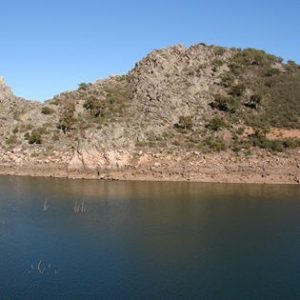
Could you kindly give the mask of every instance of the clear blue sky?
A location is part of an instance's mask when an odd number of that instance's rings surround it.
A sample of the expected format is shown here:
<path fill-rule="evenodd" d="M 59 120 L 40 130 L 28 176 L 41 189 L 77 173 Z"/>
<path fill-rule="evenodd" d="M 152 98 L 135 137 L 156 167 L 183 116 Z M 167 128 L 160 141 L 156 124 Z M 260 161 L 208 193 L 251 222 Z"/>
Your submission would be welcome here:
<path fill-rule="evenodd" d="M 62 91 L 74 89 L 81 82 L 91 82 L 109 75 L 126 73 L 130 69 L 151 50 L 182 43 L 187 46 L 200 42 L 227 46 L 260 48 L 284 58 L 300 62 L 300 0 L 294 0 L 208 0 L 125 0 L 96 1 L 58 0 L 45 1 L 39 0 L 10 0 L 1 2 L 0 31 L 0 72 L 17 95 L 30 99 L 45 100 Z"/>

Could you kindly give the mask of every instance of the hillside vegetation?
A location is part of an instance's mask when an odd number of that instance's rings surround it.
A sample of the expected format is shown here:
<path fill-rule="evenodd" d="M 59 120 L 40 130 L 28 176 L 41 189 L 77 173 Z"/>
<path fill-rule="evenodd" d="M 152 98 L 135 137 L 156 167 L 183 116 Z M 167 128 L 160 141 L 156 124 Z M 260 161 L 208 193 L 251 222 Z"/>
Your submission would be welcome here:
<path fill-rule="evenodd" d="M 58 150 L 70 152 L 82 145 L 92 145 L 102 149 L 126 149 L 132 152 L 144 149 L 164 149 L 170 151 L 177 149 L 190 149 L 202 152 L 210 152 L 228 150 L 243 153 L 249 153 L 260 147 L 273 152 L 299 147 L 300 143 L 297 137 L 286 137 L 271 139 L 268 134 L 275 129 L 289 129 L 300 130 L 300 66 L 291 61 L 286 63 L 280 58 L 255 49 L 230 49 L 200 44 L 187 48 L 181 45 L 154 51 L 141 61 L 126 75 L 112 77 L 92 83 L 81 83 L 76 91 L 61 93 L 45 103 L 31 102 L 15 97 L 2 80 L 0 84 L 0 125 L 1 147 L 5 149 L 17 149 L 25 152 L 29 149 L 37 149 L 45 155 L 51 155 Z"/>

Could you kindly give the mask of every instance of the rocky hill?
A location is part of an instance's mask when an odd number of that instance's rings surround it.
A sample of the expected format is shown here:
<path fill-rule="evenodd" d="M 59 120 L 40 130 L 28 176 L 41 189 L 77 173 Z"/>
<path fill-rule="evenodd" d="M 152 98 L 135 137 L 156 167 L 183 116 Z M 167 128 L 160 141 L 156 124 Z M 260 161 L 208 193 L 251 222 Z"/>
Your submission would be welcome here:
<path fill-rule="evenodd" d="M 265 161 L 259 157 L 275 157 L 295 167 L 290 176 L 291 180 L 296 181 L 300 178 L 298 160 L 300 141 L 300 68 L 296 63 L 291 61 L 284 63 L 280 58 L 255 49 L 230 49 L 200 44 L 187 48 L 181 45 L 154 51 L 141 61 L 126 75 L 112 77 L 92 83 L 81 83 L 76 91 L 62 93 L 43 103 L 29 101 L 15 97 L 2 78 L 0 82 L 0 164 L 4 173 L 11 169 L 16 173 L 32 173 L 56 175 L 106 177 L 113 172 L 126 173 L 127 178 L 140 172 L 140 177 L 151 179 L 151 174 L 168 179 L 185 177 L 200 176 L 201 161 L 208 157 L 212 159 L 209 165 L 226 167 L 222 158 L 228 158 L 228 167 L 235 164 L 230 162 L 232 158 L 236 159 L 237 168 L 241 165 L 241 160 L 248 161 L 250 171 L 255 159 L 265 171 Z M 220 170 L 211 168 L 214 179 Z M 259 172 L 259 178 L 265 178 L 267 171 Z M 206 177 L 198 180 L 212 181 Z"/>

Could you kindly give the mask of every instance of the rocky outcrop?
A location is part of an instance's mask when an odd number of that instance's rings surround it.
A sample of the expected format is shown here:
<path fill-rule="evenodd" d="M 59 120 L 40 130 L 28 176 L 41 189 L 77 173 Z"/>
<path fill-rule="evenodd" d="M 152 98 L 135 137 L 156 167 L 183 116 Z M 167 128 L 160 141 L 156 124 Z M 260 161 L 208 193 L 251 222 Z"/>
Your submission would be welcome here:
<path fill-rule="evenodd" d="M 3 103 L 8 100 L 12 98 L 13 98 L 13 94 L 10 88 L 6 85 L 4 77 L 0 76 L 0 103 Z"/>
<path fill-rule="evenodd" d="M 215 56 L 214 49 L 201 45 L 185 48 L 182 44 L 174 47 L 164 49 L 151 52 L 147 57 L 137 64 L 137 65 L 129 74 L 135 88 L 135 93 L 136 105 L 138 109 L 138 117 L 141 123 L 149 122 L 152 129 L 159 133 L 164 130 L 158 130 L 166 124 L 175 124 L 181 115 L 195 115 L 194 123 L 202 126 L 207 113 L 211 110 L 208 104 L 213 100 L 213 92 L 216 88 L 217 78 L 224 70 L 224 68 L 219 70 L 217 75 L 213 72 Z M 225 52 L 221 59 L 226 60 L 230 56 L 230 52 Z"/>

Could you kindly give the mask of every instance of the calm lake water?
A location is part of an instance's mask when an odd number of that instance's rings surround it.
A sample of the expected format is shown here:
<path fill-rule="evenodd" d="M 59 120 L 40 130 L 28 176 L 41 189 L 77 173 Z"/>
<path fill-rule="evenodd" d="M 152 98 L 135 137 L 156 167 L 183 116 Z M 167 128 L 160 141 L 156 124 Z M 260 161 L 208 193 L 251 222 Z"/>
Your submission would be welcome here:
<path fill-rule="evenodd" d="M 0 176 L 0 299 L 151 299 L 300 299 L 300 186 L 239 185 L 172 183 L 109 182 L 78 180 L 24 178 Z"/>

